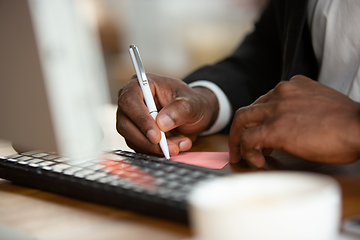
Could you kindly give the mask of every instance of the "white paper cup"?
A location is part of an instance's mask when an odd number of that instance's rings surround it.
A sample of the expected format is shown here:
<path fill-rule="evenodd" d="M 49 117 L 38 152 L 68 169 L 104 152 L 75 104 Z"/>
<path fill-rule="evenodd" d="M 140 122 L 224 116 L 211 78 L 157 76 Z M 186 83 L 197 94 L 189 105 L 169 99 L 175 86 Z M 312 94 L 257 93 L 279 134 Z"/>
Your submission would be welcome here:
<path fill-rule="evenodd" d="M 189 196 L 190 219 L 195 239 L 205 240 L 230 240 L 234 239 L 241 240 L 329 240 L 336 239 L 338 235 L 341 213 L 341 193 L 339 185 L 333 178 L 325 175 L 296 172 L 282 172 L 243 173 L 217 179 L 199 184 Z"/>

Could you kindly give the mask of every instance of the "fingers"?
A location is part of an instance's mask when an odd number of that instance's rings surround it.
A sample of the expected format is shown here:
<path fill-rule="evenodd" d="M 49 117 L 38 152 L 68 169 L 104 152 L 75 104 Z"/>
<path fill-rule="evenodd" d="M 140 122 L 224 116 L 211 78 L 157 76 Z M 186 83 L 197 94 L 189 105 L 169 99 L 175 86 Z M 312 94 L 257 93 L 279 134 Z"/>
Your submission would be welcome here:
<path fill-rule="evenodd" d="M 236 113 L 230 130 L 229 139 L 230 162 L 235 163 L 239 162 L 243 158 L 256 167 L 261 167 L 264 165 L 265 161 L 263 154 L 268 155 L 271 153 L 273 148 L 280 148 L 280 141 L 278 141 L 278 136 L 281 136 L 281 130 L 271 121 L 269 121 L 269 117 L 272 113 L 272 107 L 266 104 L 258 104 L 256 105 L 250 106 L 239 109 Z"/>
<path fill-rule="evenodd" d="M 278 136 L 282 136 L 266 125 L 259 125 L 259 126 L 243 130 L 240 136 L 239 145 L 232 147 L 237 155 L 233 155 L 230 151 L 230 159 L 231 163 L 236 163 L 242 158 L 244 159 L 256 167 L 261 168 L 265 164 L 265 160 L 264 156 L 267 156 L 271 154 L 273 148 L 281 148 L 281 141 Z"/>
<path fill-rule="evenodd" d="M 145 135 L 139 130 L 137 126 L 118 109 L 117 125 L 118 131 L 126 140 L 128 146 L 138 152 L 162 154 L 159 144 L 155 144 L 151 143 Z M 182 135 L 176 135 L 174 136 L 167 137 L 167 141 L 170 155 L 172 156 L 176 155 L 180 152 L 189 150 L 192 146 L 192 140 Z"/>
<path fill-rule="evenodd" d="M 120 108 L 118 108 L 117 115 L 117 120 L 116 127 L 117 125 L 117 130 L 126 140 L 128 146 L 138 152 L 150 153 L 154 153 L 161 154 L 162 152 L 160 148 L 159 144 L 155 144 L 150 142 L 148 139 L 130 119 L 123 113 L 122 112 Z"/>
<path fill-rule="evenodd" d="M 140 132 L 148 138 L 151 143 L 156 144 L 160 142 L 161 137 L 159 129 L 156 123 L 149 113 L 149 112 L 144 102 L 142 93 L 136 79 L 132 79 L 127 86 L 123 88 L 119 95 L 118 101 L 117 126 L 117 131 L 127 139 L 127 138 L 131 139 L 134 130 L 136 129 L 129 126 L 136 126 L 137 133 L 140 129 Z M 128 130 L 127 127 L 130 127 Z M 131 125 L 129 121 L 132 123 Z"/>
<path fill-rule="evenodd" d="M 259 107 L 249 106 L 247 107 L 243 107 L 236 111 L 229 135 L 229 143 L 230 163 L 235 163 L 239 162 L 242 157 L 241 146 L 242 142 L 242 135 L 245 130 L 250 127 L 254 127 L 262 123 L 265 117 L 265 110 L 263 111 L 260 110 Z"/>
<path fill-rule="evenodd" d="M 192 140 L 187 137 L 183 135 L 175 135 L 177 136 L 169 137 L 167 138 L 169 142 L 171 142 L 173 148 L 173 154 L 170 155 L 176 155 L 180 152 L 187 151 L 192 147 Z M 169 146 L 170 148 L 170 143 Z"/>
<path fill-rule="evenodd" d="M 269 139 L 269 132 L 268 128 L 261 124 L 260 126 L 248 129 L 242 132 L 240 149 L 242 157 L 250 163 L 258 168 L 262 167 L 265 163 L 265 159 L 263 154 L 261 150 L 269 148 L 270 143 Z"/>

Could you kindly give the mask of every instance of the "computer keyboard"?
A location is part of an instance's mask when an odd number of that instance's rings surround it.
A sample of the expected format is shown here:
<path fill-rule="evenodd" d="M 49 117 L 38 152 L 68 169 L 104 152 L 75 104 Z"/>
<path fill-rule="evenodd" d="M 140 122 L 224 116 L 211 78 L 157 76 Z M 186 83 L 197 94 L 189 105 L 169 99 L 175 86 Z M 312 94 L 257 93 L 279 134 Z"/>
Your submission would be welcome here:
<path fill-rule="evenodd" d="M 100 159 L 81 162 L 73 162 L 66 158 L 50 153 L 36 151 L 13 155 L 6 157 L 0 157 L 0 177 L 9 180 L 14 183 L 55 193 L 79 199 L 135 212 L 154 217 L 161 218 L 183 223 L 188 223 L 187 204 L 187 197 L 189 193 L 196 184 L 202 181 L 231 174 L 225 171 L 204 168 L 137 153 L 118 150 L 104 154 Z"/>

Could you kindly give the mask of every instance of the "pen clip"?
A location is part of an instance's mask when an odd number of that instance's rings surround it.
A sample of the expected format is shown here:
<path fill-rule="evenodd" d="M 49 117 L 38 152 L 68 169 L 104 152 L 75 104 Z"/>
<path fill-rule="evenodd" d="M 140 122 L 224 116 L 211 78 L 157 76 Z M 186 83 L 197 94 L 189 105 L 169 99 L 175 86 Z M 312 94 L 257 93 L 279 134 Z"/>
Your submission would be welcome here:
<path fill-rule="evenodd" d="M 136 46 L 134 45 L 130 45 L 130 47 L 133 51 L 138 67 L 139 68 L 142 80 L 142 84 L 145 85 L 149 84 L 148 83 L 147 77 L 145 73 L 145 72 L 140 55 L 138 50 Z"/>

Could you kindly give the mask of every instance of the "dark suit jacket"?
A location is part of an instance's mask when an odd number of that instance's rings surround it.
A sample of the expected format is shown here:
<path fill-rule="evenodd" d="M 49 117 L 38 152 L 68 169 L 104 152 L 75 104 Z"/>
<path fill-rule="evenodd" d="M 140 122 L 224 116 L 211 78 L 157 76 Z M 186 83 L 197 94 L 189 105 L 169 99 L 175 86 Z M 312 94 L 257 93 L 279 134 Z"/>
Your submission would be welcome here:
<path fill-rule="evenodd" d="M 208 80 L 217 84 L 225 93 L 228 97 L 235 112 L 239 108 L 250 104 L 260 96 L 264 94 L 274 87 L 280 80 L 289 80 L 293 75 L 301 74 L 317 80 L 318 72 L 318 68 L 312 46 L 310 33 L 307 22 L 307 0 L 271 0 L 264 11 L 259 20 L 255 25 L 254 31 L 246 37 L 242 43 L 231 56 L 213 65 L 208 65 L 201 68 L 184 78 L 184 81 L 189 83 L 196 80 Z"/>

